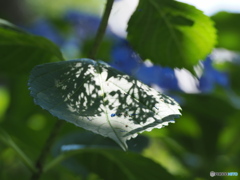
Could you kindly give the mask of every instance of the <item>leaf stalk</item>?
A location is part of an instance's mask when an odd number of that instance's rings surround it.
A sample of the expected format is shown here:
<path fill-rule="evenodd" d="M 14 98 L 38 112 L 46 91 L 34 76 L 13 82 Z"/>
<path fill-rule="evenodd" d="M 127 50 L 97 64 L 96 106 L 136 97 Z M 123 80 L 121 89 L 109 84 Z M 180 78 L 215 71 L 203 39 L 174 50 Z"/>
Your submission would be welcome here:
<path fill-rule="evenodd" d="M 31 177 L 31 180 L 36 180 L 40 179 L 41 176 L 43 172 L 43 166 L 49 152 L 60 130 L 64 123 L 64 121 L 62 120 L 57 120 L 57 121 L 54 126 L 41 152 L 40 155 L 35 164 L 35 168 L 38 170 L 34 172 Z"/>
<path fill-rule="evenodd" d="M 92 59 L 96 59 L 97 54 L 101 43 L 105 33 L 108 23 L 109 18 L 112 8 L 114 1 L 115 0 L 107 0 L 107 2 L 103 16 L 101 20 L 101 22 L 94 40 L 93 45 L 89 53 L 88 57 Z"/>

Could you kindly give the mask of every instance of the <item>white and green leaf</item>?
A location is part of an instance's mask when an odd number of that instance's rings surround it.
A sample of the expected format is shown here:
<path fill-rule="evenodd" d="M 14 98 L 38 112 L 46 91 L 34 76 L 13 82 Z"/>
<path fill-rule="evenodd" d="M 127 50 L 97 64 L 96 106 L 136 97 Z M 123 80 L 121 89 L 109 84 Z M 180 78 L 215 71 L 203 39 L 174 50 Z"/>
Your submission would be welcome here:
<path fill-rule="evenodd" d="M 171 98 L 162 94 L 133 78 L 116 70 L 105 63 L 101 61 L 94 61 L 90 59 L 81 59 L 79 60 L 73 60 L 54 63 L 50 63 L 36 66 L 32 71 L 29 81 L 30 90 L 36 104 L 47 110 L 54 116 L 72 123 L 78 126 L 114 140 L 125 150 L 127 149 L 126 141 L 137 136 L 137 134 L 146 131 L 150 131 L 154 128 L 160 128 L 174 122 L 174 118 L 178 117 L 182 114 L 179 112 L 180 106 Z"/>

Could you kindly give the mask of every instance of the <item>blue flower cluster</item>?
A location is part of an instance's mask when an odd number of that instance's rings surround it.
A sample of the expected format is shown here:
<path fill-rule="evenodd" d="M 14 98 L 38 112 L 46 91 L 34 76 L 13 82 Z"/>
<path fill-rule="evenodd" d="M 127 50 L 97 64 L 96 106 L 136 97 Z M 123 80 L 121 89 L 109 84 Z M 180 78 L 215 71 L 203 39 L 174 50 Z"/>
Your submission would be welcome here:
<path fill-rule="evenodd" d="M 119 38 L 119 39 L 116 44 L 112 49 L 111 56 L 112 60 L 110 63 L 111 66 L 127 74 L 132 75 L 133 75 L 136 70 L 142 62 L 142 61 L 138 54 L 135 52 L 133 50 L 130 46 L 128 42 L 126 40 L 122 39 Z"/>
<path fill-rule="evenodd" d="M 162 90 L 168 90 L 181 91 L 175 71 L 173 69 L 166 67 L 144 63 L 140 57 L 131 47 L 127 40 L 121 38 L 116 35 L 107 27 L 106 38 L 111 39 L 114 45 L 111 50 L 111 60 L 109 63 L 111 66 L 127 74 L 131 75 L 135 77 L 144 83 L 150 85 L 155 85 L 159 86 Z M 100 23 L 100 18 L 96 16 L 82 13 L 77 11 L 69 11 L 63 16 L 62 21 L 66 22 L 71 28 L 70 33 L 66 35 L 62 33 L 52 24 L 50 20 L 45 19 L 41 19 L 35 22 L 28 30 L 32 33 L 38 35 L 43 36 L 49 39 L 59 46 L 65 54 L 75 54 L 76 57 L 80 50 L 81 52 L 82 45 L 85 41 L 89 39 L 93 39 Z M 226 73 L 216 70 L 213 66 L 213 61 L 210 56 L 205 59 L 207 60 L 202 61 L 203 68 L 203 72 L 199 79 L 199 83 L 198 88 L 200 92 L 211 93 L 214 89 L 215 85 L 219 85 L 223 87 L 229 87 L 229 82 L 228 77 Z M 66 55 L 71 58 L 71 55 Z"/>
<path fill-rule="evenodd" d="M 219 85 L 223 87 L 229 87 L 229 81 L 228 76 L 226 72 L 221 72 L 217 70 L 213 67 L 213 61 L 210 56 L 209 57 L 208 56 L 204 62 L 203 60 L 203 73 L 199 80 L 199 88 L 201 92 L 206 92 L 206 93 L 210 92 L 214 90 L 215 85 Z"/>

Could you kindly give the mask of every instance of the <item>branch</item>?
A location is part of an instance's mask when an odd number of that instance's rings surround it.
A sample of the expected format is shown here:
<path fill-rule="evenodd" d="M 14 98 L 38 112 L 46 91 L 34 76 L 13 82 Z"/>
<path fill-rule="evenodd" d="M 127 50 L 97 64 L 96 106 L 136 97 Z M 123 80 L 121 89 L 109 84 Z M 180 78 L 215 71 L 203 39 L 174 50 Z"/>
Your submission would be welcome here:
<path fill-rule="evenodd" d="M 43 172 L 43 165 L 49 152 L 52 145 L 60 129 L 64 122 L 60 120 L 58 120 L 55 125 L 45 144 L 37 161 L 36 162 L 35 166 L 37 170 L 37 171 L 32 174 L 31 180 L 38 180 L 42 174 Z M 95 59 L 97 53 L 100 45 L 103 38 L 108 24 L 108 20 L 110 15 L 114 0 L 107 0 L 107 2 L 105 10 L 99 27 L 97 31 L 96 37 L 95 37 L 93 45 L 89 54 L 89 58 L 94 59 Z"/>
<path fill-rule="evenodd" d="M 64 123 L 64 121 L 62 120 L 57 120 L 57 121 L 52 130 L 45 144 L 37 161 L 36 162 L 35 166 L 37 170 L 37 171 L 32 174 L 31 180 L 38 180 L 40 177 L 43 171 L 43 165 L 49 152 L 51 147 L 55 140 L 55 139 L 61 128 Z"/>
<path fill-rule="evenodd" d="M 107 0 L 107 2 L 103 16 L 99 27 L 97 31 L 96 38 L 95 36 L 94 42 L 89 54 L 89 58 L 94 59 L 95 59 L 99 49 L 101 43 L 103 38 L 108 24 L 108 20 L 110 15 L 114 0 Z"/>

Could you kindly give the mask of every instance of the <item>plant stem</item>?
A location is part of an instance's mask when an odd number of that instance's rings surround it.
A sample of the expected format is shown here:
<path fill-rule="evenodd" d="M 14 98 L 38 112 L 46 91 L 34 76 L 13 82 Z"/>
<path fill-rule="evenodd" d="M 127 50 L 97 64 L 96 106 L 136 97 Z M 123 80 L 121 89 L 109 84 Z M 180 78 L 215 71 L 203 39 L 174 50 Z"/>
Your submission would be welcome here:
<path fill-rule="evenodd" d="M 103 38 L 108 24 L 108 20 L 110 15 L 114 0 L 107 0 L 107 2 L 103 16 L 101 20 L 100 26 L 99 27 L 97 31 L 96 38 L 95 36 L 94 42 L 89 54 L 89 58 L 94 59 L 95 59 L 99 49 L 101 43 Z"/>
<path fill-rule="evenodd" d="M 37 161 L 36 162 L 35 166 L 37 170 L 37 171 L 32 174 L 31 180 L 38 180 L 40 177 L 43 171 L 43 165 L 49 152 L 51 147 L 54 142 L 57 135 L 61 128 L 64 123 L 64 121 L 62 120 L 57 120 L 57 121 L 54 126 L 45 144 Z"/>
<path fill-rule="evenodd" d="M 37 171 L 32 174 L 31 180 L 38 180 L 41 176 L 44 170 L 43 165 L 49 152 L 52 145 L 60 129 L 64 122 L 60 120 L 58 120 L 55 125 L 48 138 L 35 165 Z M 89 54 L 89 58 L 95 59 L 96 56 L 100 45 L 103 38 L 108 24 L 108 20 L 110 15 L 114 0 L 107 0 L 107 2 L 103 16 L 99 27 L 97 31 L 96 38 L 95 36 L 94 42 Z"/>

